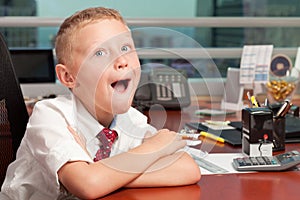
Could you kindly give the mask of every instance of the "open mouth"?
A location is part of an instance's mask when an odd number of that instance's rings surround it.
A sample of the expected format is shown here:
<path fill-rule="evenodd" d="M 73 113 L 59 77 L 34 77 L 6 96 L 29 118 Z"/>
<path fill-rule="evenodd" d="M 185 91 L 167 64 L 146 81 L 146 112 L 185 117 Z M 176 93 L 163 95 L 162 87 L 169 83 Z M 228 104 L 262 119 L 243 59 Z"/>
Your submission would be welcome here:
<path fill-rule="evenodd" d="M 130 80 L 131 79 L 123 79 L 125 80 L 121 80 L 114 82 L 111 84 L 112 88 L 113 88 L 117 91 L 120 92 L 124 92 L 127 88 L 129 84 Z"/>

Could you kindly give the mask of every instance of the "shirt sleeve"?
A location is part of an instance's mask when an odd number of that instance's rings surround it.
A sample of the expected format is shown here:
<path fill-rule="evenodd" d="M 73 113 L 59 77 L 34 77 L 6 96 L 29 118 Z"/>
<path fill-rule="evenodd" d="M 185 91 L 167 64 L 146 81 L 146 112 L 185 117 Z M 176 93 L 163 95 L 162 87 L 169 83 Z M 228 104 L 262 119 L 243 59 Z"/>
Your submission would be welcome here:
<path fill-rule="evenodd" d="M 76 141 L 68 129 L 68 121 L 63 112 L 52 105 L 42 104 L 37 104 L 35 106 L 33 115 L 30 118 L 27 128 L 26 134 L 27 144 L 32 154 L 35 158 L 47 172 L 58 180 L 57 171 L 66 163 L 70 161 L 79 161 L 92 162 L 92 159 L 90 157 Z"/>

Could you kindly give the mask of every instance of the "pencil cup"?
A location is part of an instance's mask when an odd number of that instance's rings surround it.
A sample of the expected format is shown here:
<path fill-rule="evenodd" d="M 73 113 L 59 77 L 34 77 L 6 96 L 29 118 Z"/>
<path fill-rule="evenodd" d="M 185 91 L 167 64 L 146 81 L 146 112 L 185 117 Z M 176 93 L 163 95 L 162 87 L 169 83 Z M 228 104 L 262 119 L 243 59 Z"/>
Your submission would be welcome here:
<path fill-rule="evenodd" d="M 273 121 L 273 142 L 274 146 L 273 147 L 273 151 L 278 151 L 285 150 L 285 117 L 281 117 L 279 118 L 275 118 Z"/>
<path fill-rule="evenodd" d="M 243 125 L 242 134 L 242 150 L 244 154 L 251 156 L 272 156 L 273 126 L 273 113 L 271 109 L 260 107 L 256 108 L 244 108 L 242 111 L 242 121 Z"/>

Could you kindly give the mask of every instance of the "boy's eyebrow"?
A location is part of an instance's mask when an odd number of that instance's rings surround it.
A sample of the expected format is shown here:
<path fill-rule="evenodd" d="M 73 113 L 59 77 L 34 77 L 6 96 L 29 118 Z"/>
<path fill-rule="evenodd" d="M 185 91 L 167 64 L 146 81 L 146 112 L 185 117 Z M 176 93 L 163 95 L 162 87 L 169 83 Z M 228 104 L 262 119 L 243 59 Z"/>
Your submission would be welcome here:
<path fill-rule="evenodd" d="M 120 41 L 114 42 L 116 41 L 112 39 L 104 42 L 100 42 L 100 43 L 95 42 L 95 45 L 91 46 L 90 50 L 91 48 L 91 50 L 94 49 L 94 50 L 96 49 L 103 48 L 107 48 L 111 46 L 111 44 L 120 44 L 122 45 L 129 42 L 133 42 L 133 37 L 132 39 L 131 35 L 127 35 L 127 34 L 123 36 L 122 39 L 118 40 Z M 110 42 L 111 41 L 113 42 Z"/>

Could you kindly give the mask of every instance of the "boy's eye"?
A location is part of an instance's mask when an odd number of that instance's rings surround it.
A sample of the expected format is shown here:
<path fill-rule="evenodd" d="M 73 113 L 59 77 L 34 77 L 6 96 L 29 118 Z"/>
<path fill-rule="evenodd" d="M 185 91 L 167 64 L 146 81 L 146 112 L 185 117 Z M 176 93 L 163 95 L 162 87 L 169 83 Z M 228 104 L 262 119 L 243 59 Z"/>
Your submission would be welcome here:
<path fill-rule="evenodd" d="M 121 51 L 124 52 L 126 52 L 130 50 L 130 47 L 127 45 L 125 45 L 121 47 Z"/>
<path fill-rule="evenodd" d="M 103 50 L 99 50 L 94 54 L 97 56 L 101 56 L 105 55 L 105 52 Z"/>

